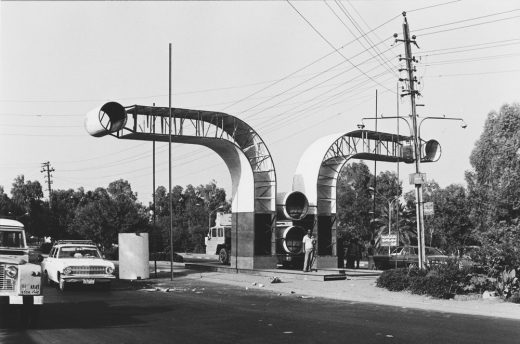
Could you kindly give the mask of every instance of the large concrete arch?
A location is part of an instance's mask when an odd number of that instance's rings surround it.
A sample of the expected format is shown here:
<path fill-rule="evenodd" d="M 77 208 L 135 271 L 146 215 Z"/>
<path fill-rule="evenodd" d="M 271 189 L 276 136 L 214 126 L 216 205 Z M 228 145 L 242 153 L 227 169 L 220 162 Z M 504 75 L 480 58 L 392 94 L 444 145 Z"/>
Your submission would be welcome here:
<path fill-rule="evenodd" d="M 267 147 L 256 131 L 243 121 L 226 113 L 198 110 L 172 108 L 171 142 L 201 145 L 211 149 L 222 158 L 229 170 L 232 182 L 232 255 L 231 264 L 234 267 L 247 269 L 271 267 L 276 267 L 276 258 L 272 249 L 272 235 L 275 223 L 276 174 L 272 158 Z M 108 135 L 122 139 L 169 142 L 169 108 L 134 105 L 125 107 L 115 102 L 109 102 L 89 112 L 85 121 L 86 130 L 91 136 L 100 137 Z"/>
<path fill-rule="evenodd" d="M 300 160 L 293 178 L 293 191 L 298 191 L 306 194 L 309 204 L 309 209 L 307 217 L 301 221 L 296 223 L 307 228 L 312 228 L 317 237 L 318 267 L 337 267 L 336 228 L 336 191 L 337 179 L 342 168 L 349 160 L 354 158 L 358 159 L 394 162 L 401 161 L 409 163 L 413 161 L 407 154 L 406 148 L 411 141 L 411 137 L 365 130 L 357 130 L 344 134 L 333 134 L 320 138 L 307 148 Z"/>

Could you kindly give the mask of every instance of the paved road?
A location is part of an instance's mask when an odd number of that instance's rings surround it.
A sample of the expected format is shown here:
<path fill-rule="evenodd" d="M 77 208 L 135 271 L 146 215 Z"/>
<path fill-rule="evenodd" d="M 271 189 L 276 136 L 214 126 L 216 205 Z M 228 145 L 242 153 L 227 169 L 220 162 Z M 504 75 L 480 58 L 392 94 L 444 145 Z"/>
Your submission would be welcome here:
<path fill-rule="evenodd" d="M 256 289 L 247 289 L 211 283 L 199 279 L 177 278 L 175 290 L 168 292 L 148 292 L 137 289 L 145 286 L 143 282 L 131 283 L 118 281 L 111 292 L 76 286 L 63 294 L 49 288 L 45 289 L 46 303 L 43 309 L 39 328 L 27 330 L 0 329 L 0 343 L 112 343 L 300 343 L 517 343 L 520 336 L 520 321 L 423 311 L 369 304 L 301 297 L 297 295 L 282 295 Z"/>

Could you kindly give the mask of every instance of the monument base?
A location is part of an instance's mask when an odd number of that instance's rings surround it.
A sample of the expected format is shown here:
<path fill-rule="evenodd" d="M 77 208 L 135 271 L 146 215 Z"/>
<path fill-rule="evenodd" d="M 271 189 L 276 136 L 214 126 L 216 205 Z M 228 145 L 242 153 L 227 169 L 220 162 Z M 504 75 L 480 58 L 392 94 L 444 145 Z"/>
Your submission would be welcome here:
<path fill-rule="evenodd" d="M 277 256 L 261 256 L 245 257 L 237 256 L 239 257 L 230 256 L 230 265 L 232 268 L 245 269 L 277 269 Z"/>

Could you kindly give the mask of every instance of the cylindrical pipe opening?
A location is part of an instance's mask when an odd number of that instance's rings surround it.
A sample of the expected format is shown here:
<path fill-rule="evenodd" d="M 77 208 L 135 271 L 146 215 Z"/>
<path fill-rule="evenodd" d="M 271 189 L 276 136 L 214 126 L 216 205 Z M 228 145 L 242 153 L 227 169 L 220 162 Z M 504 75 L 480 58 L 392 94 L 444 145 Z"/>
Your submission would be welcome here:
<path fill-rule="evenodd" d="M 125 125 L 127 120 L 127 113 L 124 107 L 120 104 L 116 102 L 109 102 L 100 107 L 92 110 L 87 115 L 85 121 L 85 127 L 88 133 L 93 136 L 98 137 L 104 136 L 122 129 Z"/>
<path fill-rule="evenodd" d="M 303 193 L 298 191 L 293 191 L 295 192 L 279 194 L 277 198 L 277 211 L 279 220 L 284 218 L 294 220 L 300 220 L 304 218 L 307 214 L 309 208 L 309 204 L 307 198 Z"/>
<path fill-rule="evenodd" d="M 306 232 L 304 228 L 299 226 L 289 226 L 285 227 L 277 227 L 276 237 L 279 244 L 279 249 L 280 253 L 299 254 L 302 250 L 302 240 Z"/>

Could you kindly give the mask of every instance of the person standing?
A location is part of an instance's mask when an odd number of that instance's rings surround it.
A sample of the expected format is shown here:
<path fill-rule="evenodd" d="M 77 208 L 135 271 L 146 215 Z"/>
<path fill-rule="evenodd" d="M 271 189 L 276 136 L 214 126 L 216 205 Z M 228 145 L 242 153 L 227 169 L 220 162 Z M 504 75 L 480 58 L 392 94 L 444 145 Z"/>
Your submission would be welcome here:
<path fill-rule="evenodd" d="M 373 240 L 371 240 L 369 246 L 367 247 L 368 265 L 368 269 L 371 270 L 375 270 L 374 253 L 375 255 L 375 241 Z"/>
<path fill-rule="evenodd" d="M 360 265 L 360 261 L 362 258 L 365 248 L 362 242 L 358 238 L 357 240 L 357 247 L 355 260 L 356 264 L 356 269 L 359 269 Z"/>
<path fill-rule="evenodd" d="M 305 254 L 304 259 L 303 272 L 309 272 L 311 268 L 311 264 L 314 254 L 314 249 L 315 239 L 312 235 L 312 231 L 308 228 L 307 233 L 303 238 L 302 241 L 302 249 L 304 250 Z"/>
<path fill-rule="evenodd" d="M 347 268 L 351 268 L 351 269 L 355 268 L 355 264 L 357 261 L 357 265 L 359 269 L 359 260 L 361 257 L 361 253 L 360 246 L 358 243 L 358 239 L 356 238 L 352 238 L 347 248 Z"/>

